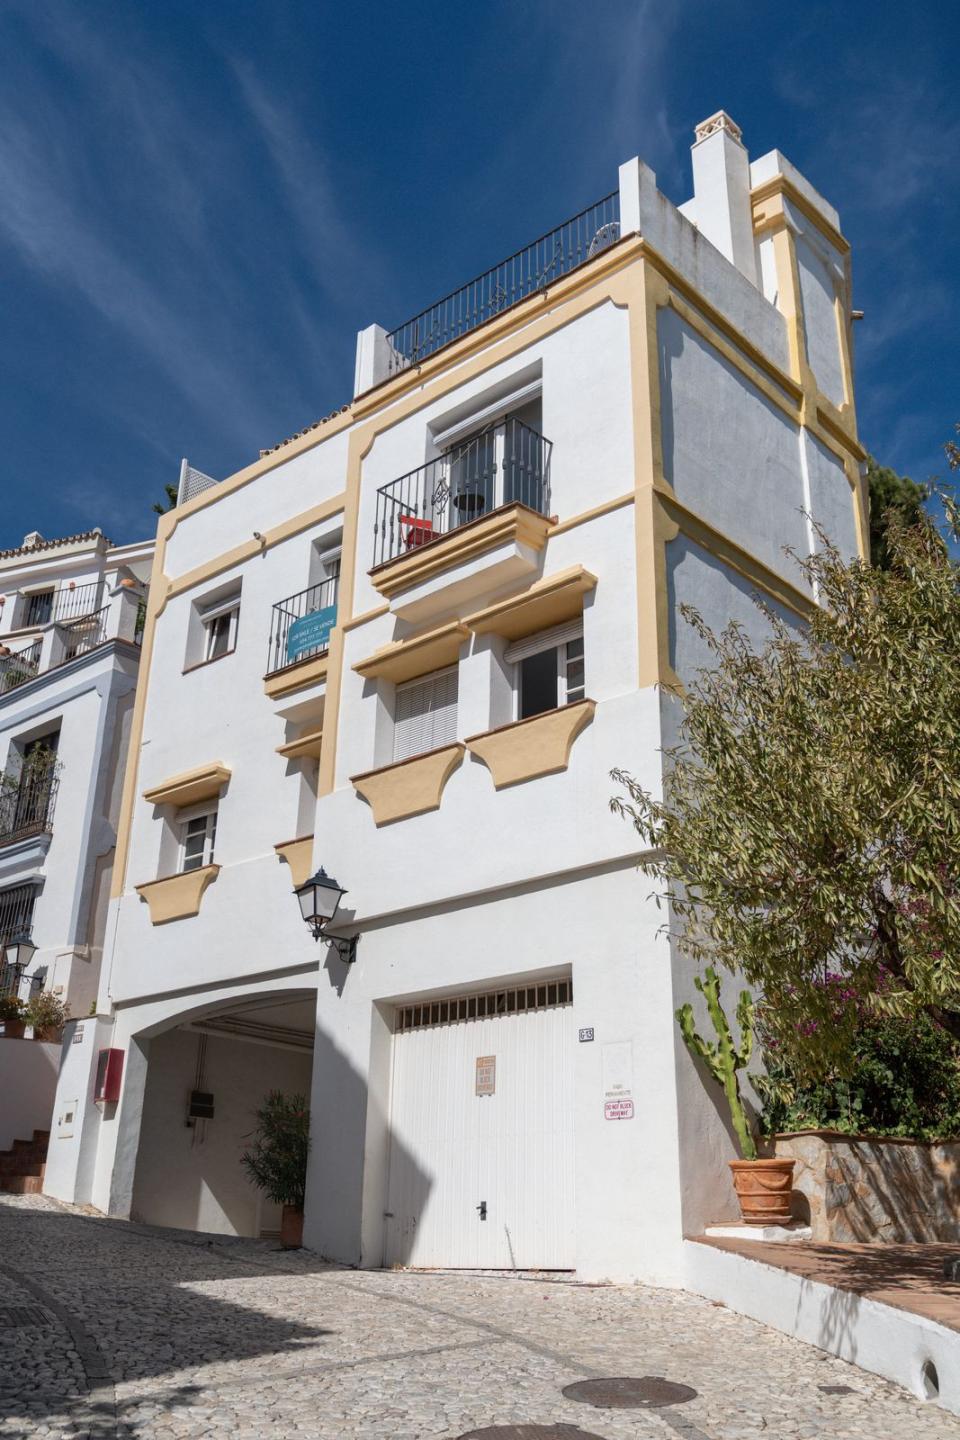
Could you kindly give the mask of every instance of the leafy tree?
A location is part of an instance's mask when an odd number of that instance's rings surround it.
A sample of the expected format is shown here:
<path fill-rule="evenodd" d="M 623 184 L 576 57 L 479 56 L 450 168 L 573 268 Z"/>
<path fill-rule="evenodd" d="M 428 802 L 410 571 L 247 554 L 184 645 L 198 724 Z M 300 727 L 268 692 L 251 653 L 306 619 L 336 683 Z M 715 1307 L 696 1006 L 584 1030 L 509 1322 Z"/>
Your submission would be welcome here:
<path fill-rule="evenodd" d="M 921 485 L 889 468 L 880 465 L 872 455 L 867 459 L 867 477 L 870 505 L 870 552 L 871 564 L 885 569 L 891 561 L 886 538 L 888 524 L 893 511 L 908 527 L 917 524 L 923 513 L 927 492 Z"/>
<path fill-rule="evenodd" d="M 678 944 L 694 960 L 741 971 L 763 993 L 765 1022 L 798 1075 L 842 1074 L 851 1065 L 852 1041 L 865 1011 L 904 1017 L 923 1013 L 960 1039 L 960 567 L 925 511 L 911 527 L 893 513 L 887 527 L 889 569 L 847 562 L 825 542 L 816 557 L 796 561 L 821 598 L 808 626 L 795 630 L 766 610 L 769 639 L 756 647 L 736 623 L 718 635 L 690 608 L 683 612 L 710 648 L 712 664 L 679 699 L 684 712 L 680 743 L 665 752 L 663 797 L 652 796 L 621 770 L 613 776 L 625 789 L 610 805 L 635 823 L 646 853 L 641 868 L 662 883 Z M 950 496 L 942 498 L 955 534 L 958 510 Z M 832 974 L 844 977 L 840 991 L 828 981 Z"/>
<path fill-rule="evenodd" d="M 178 496 L 178 488 L 171 484 L 165 484 L 164 489 L 167 501 L 167 503 L 155 502 L 152 508 L 153 512 L 159 515 L 165 514 L 176 507 Z"/>
<path fill-rule="evenodd" d="M 758 1035 L 764 1046 L 765 1073 L 751 1077 L 764 1102 L 761 1125 L 765 1134 L 809 1128 L 829 1128 L 850 1134 L 873 1133 L 929 1140 L 951 1139 L 960 1135 L 960 1044 L 925 1013 L 907 1017 L 862 1014 L 853 1038 L 852 1051 L 846 1076 L 827 1075 L 813 1081 L 796 1077 L 788 1058 L 782 1055 L 775 1036 L 765 1036 L 761 1006 Z"/>

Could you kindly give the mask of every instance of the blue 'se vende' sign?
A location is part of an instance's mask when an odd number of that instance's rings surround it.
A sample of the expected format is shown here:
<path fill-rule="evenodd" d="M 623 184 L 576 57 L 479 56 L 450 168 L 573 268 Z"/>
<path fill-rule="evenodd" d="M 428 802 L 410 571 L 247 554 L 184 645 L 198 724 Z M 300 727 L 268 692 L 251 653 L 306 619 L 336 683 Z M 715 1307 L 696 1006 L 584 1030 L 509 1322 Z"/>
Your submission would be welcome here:
<path fill-rule="evenodd" d="M 330 633 L 336 622 L 337 606 L 332 605 L 309 613 L 292 623 L 287 635 L 286 654 L 287 663 L 291 663 L 306 651 L 324 649 L 328 647 Z"/>

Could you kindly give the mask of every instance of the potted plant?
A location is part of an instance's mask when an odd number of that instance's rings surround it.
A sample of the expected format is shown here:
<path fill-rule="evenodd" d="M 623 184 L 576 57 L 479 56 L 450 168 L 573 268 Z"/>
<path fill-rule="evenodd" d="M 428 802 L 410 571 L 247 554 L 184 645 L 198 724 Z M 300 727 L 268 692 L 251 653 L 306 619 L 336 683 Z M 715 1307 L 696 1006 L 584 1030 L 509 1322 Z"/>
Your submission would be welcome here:
<path fill-rule="evenodd" d="M 252 1142 L 242 1155 L 241 1161 L 252 1183 L 264 1192 L 271 1201 L 282 1206 L 281 1244 L 286 1250 L 302 1246 L 303 1214 L 309 1142 L 309 1112 L 304 1095 L 287 1096 L 278 1091 L 271 1091 L 256 1113 L 257 1126 L 252 1135 Z"/>
<path fill-rule="evenodd" d="M 3 1038 L 23 1038 L 25 1029 L 24 1010 L 23 1002 L 14 994 L 0 995 L 0 1022 L 3 1026 Z"/>
<path fill-rule="evenodd" d="M 63 1026 L 70 1017 L 68 1008 L 59 998 L 49 991 L 43 990 L 33 994 L 26 1005 L 25 1020 L 33 1029 L 33 1039 L 40 1041 L 59 1041 L 62 1037 Z"/>
<path fill-rule="evenodd" d="M 694 986 L 703 995 L 717 1038 L 716 1043 L 707 1042 L 696 1030 L 692 1006 L 688 1002 L 675 1013 L 686 1045 L 692 1054 L 703 1061 L 724 1092 L 742 1158 L 729 1162 L 743 1220 L 747 1224 L 788 1224 L 791 1218 L 791 1200 L 794 1159 L 758 1158 L 756 1143 L 742 1102 L 738 1072 L 746 1068 L 752 1052 L 754 1028 L 754 1004 L 749 991 L 740 992 L 736 1015 L 741 1042 L 736 1046 L 720 998 L 720 982 L 714 967 L 707 967 L 703 977 L 695 977 Z"/>

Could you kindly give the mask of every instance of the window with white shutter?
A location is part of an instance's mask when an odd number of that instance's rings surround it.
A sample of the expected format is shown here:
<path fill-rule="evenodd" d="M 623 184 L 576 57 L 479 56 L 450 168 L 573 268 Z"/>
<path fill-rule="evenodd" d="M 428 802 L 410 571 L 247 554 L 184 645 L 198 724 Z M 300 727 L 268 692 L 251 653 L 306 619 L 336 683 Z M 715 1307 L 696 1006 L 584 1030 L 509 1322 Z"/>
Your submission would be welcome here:
<path fill-rule="evenodd" d="M 397 687 L 394 732 L 394 762 L 453 743 L 456 739 L 458 679 L 458 667 L 453 667 Z"/>

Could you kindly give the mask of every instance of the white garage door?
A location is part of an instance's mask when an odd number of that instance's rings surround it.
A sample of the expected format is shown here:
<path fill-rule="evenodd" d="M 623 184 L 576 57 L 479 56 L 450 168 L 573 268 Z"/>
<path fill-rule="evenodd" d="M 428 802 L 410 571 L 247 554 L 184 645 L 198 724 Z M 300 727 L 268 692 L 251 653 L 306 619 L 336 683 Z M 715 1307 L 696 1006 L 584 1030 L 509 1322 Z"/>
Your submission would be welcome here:
<path fill-rule="evenodd" d="M 510 989 L 399 1008 L 394 1039 L 391 1094 L 391 1141 L 386 1256 L 387 1264 L 483 1268 L 574 1268 L 572 986 L 565 978 Z"/>

